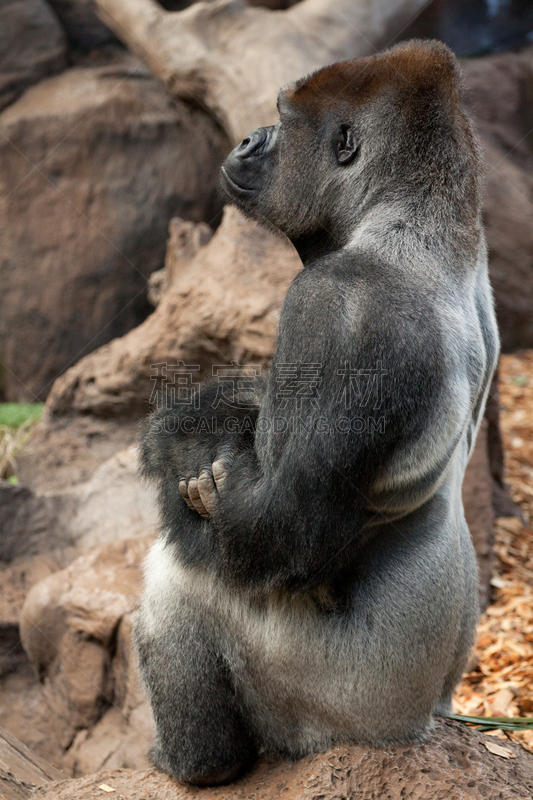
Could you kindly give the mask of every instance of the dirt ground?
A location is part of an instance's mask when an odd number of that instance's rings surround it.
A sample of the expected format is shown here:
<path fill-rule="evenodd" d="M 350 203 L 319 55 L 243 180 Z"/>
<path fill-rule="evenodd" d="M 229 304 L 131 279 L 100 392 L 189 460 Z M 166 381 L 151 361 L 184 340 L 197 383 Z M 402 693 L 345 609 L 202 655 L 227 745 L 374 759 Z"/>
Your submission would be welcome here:
<path fill-rule="evenodd" d="M 481 619 L 470 672 L 466 675 L 455 693 L 454 708 L 457 713 L 485 716 L 533 716 L 533 350 L 501 357 L 500 368 L 501 427 L 505 453 L 506 480 L 513 498 L 522 510 L 523 522 L 516 518 L 499 518 L 496 523 L 495 566 L 493 580 L 493 601 Z M 511 737 L 533 753 L 533 731 L 512 733 Z M 495 737 L 507 738 L 502 732 L 496 732 Z"/>

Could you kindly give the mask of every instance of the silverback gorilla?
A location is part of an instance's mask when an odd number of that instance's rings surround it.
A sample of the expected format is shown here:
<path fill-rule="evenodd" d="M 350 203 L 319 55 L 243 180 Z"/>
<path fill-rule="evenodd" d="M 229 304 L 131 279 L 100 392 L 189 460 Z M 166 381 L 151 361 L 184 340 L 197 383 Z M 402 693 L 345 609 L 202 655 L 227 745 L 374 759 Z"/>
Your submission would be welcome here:
<path fill-rule="evenodd" d="M 480 156 L 470 122 L 461 108 L 456 60 L 439 42 L 414 40 L 372 57 L 335 64 L 302 79 L 279 94 L 279 124 L 252 132 L 232 151 L 222 169 L 222 189 L 245 214 L 269 224 L 287 236 L 299 252 L 304 266 L 292 283 L 283 306 L 272 370 L 255 388 L 247 412 L 215 403 L 216 387 L 207 384 L 191 402 L 157 410 L 147 424 L 141 446 L 144 473 L 158 485 L 163 529 L 147 560 L 144 593 L 135 629 L 136 648 L 156 723 L 154 764 L 185 782 L 210 785 L 231 780 L 261 752 L 297 757 L 345 741 L 379 746 L 423 740 L 431 728 L 432 713 L 449 710 L 452 691 L 466 663 L 478 614 L 476 560 L 463 513 L 461 486 L 482 413 L 498 347 L 480 211 Z M 282 388 L 304 365 L 315 377 L 314 390 L 298 402 Z M 253 429 L 225 425 L 225 415 L 253 415 Z M 216 415 L 214 431 L 189 423 Z"/>

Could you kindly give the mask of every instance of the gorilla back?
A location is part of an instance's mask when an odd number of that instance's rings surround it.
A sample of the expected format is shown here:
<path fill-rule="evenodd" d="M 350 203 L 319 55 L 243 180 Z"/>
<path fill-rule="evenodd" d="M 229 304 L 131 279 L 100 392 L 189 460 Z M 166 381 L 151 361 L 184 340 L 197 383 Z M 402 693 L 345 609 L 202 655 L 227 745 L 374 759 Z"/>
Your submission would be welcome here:
<path fill-rule="evenodd" d="M 476 562 L 462 507 L 461 486 L 482 413 L 498 347 L 480 212 L 480 158 L 471 126 L 461 107 L 455 58 L 443 44 L 415 40 L 375 56 L 326 67 L 279 93 L 279 124 L 253 132 L 230 154 L 222 170 L 223 189 L 244 213 L 273 225 L 295 244 L 304 266 L 289 289 L 282 311 L 272 370 L 254 394 L 255 432 L 228 433 L 222 408 L 213 403 L 214 388 L 203 389 L 193 404 L 155 412 L 147 425 L 142 444 L 144 472 L 159 485 L 163 533 L 148 558 L 144 594 L 135 633 L 142 672 L 156 721 L 155 764 L 182 780 L 198 784 L 229 781 L 261 751 L 297 756 L 348 741 L 382 745 L 423 740 L 430 730 L 432 712 L 447 709 L 471 648 L 478 611 Z M 219 426 L 207 434 L 180 422 L 216 414 Z"/>

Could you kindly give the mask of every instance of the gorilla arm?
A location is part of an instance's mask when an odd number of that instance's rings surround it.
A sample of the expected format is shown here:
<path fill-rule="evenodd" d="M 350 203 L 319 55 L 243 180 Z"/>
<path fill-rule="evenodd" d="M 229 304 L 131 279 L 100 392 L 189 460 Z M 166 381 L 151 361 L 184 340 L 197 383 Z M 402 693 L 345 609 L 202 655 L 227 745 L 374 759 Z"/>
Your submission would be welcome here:
<path fill-rule="evenodd" d="M 216 459 L 219 454 L 229 458 L 234 448 L 246 446 L 256 422 L 265 388 L 265 377 L 253 378 L 253 389 L 239 389 L 235 394 L 233 406 L 217 402 L 220 384 L 216 382 L 204 384 L 189 403 L 175 403 L 169 407 L 163 407 L 151 415 L 141 436 L 141 457 L 142 471 L 145 477 L 158 481 L 166 474 L 177 477 L 178 483 L 185 484 Z"/>
<path fill-rule="evenodd" d="M 293 461 L 293 442 L 275 471 L 265 475 L 252 452 L 238 453 L 232 462 L 222 458 L 213 463 L 212 470 L 203 470 L 194 485 L 202 507 L 209 515 L 222 552 L 222 572 L 242 585 L 271 587 L 282 584 L 295 590 L 306 590 L 325 582 L 333 575 L 342 571 L 341 566 L 350 563 L 351 557 L 360 545 L 365 516 L 365 496 L 346 475 L 349 470 L 331 462 L 325 453 L 320 457 L 312 447 L 299 464 Z"/>
<path fill-rule="evenodd" d="M 180 506 L 175 504 L 176 487 L 190 509 L 205 519 L 209 516 L 200 499 L 197 487 L 197 474 L 202 475 L 215 459 L 223 457 L 226 464 L 230 464 L 235 450 L 253 446 L 252 432 L 256 422 L 265 386 L 265 377 L 254 378 L 253 391 L 240 389 L 235 394 L 233 406 L 217 404 L 217 400 L 220 383 L 203 384 L 197 396 L 188 403 L 179 403 L 167 408 L 163 408 L 151 415 L 141 438 L 141 462 L 143 475 L 158 482 L 161 499 L 166 498 L 162 505 L 163 524 L 168 526 L 172 519 L 172 513 L 166 514 L 165 510 L 170 506 L 176 511 Z M 195 515 L 187 521 L 194 525 Z"/>
<path fill-rule="evenodd" d="M 261 586 L 285 585 L 302 590 L 335 578 L 351 565 L 367 534 L 365 526 L 376 507 L 373 488 L 379 475 L 403 449 L 409 448 L 440 413 L 439 341 L 429 312 L 416 317 L 416 325 L 397 326 L 389 312 L 393 302 L 389 297 L 379 297 L 378 308 L 370 297 L 368 313 L 347 323 L 341 295 L 356 294 L 353 287 L 321 285 L 316 292 L 308 286 L 315 277 L 298 279 L 289 291 L 282 316 L 277 351 L 259 419 L 268 422 L 266 433 L 257 433 L 254 448 L 218 459 L 200 473 L 193 485 L 198 506 L 212 517 L 209 523 L 220 546 L 223 572 L 241 584 Z M 279 401 L 278 364 L 299 363 L 323 364 L 320 398 L 306 417 L 306 429 L 299 428 L 299 415 Z M 386 376 L 378 411 L 372 402 L 349 408 L 339 402 L 346 384 L 342 368 L 349 361 L 361 375 L 372 374 L 378 364 Z M 418 466 L 421 484 L 435 467 L 421 459 Z M 444 468 L 449 440 L 433 447 L 442 459 L 439 474 Z"/>

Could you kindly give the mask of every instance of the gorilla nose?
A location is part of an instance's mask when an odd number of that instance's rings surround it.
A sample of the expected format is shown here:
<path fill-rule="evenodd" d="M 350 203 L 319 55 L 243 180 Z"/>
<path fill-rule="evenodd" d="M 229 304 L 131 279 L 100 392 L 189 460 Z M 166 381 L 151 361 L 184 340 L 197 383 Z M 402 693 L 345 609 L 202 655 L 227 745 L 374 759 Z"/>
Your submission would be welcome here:
<path fill-rule="evenodd" d="M 248 158 L 259 151 L 265 143 L 268 137 L 268 128 L 259 128 L 251 133 L 243 139 L 237 149 L 239 157 L 242 159 Z"/>

